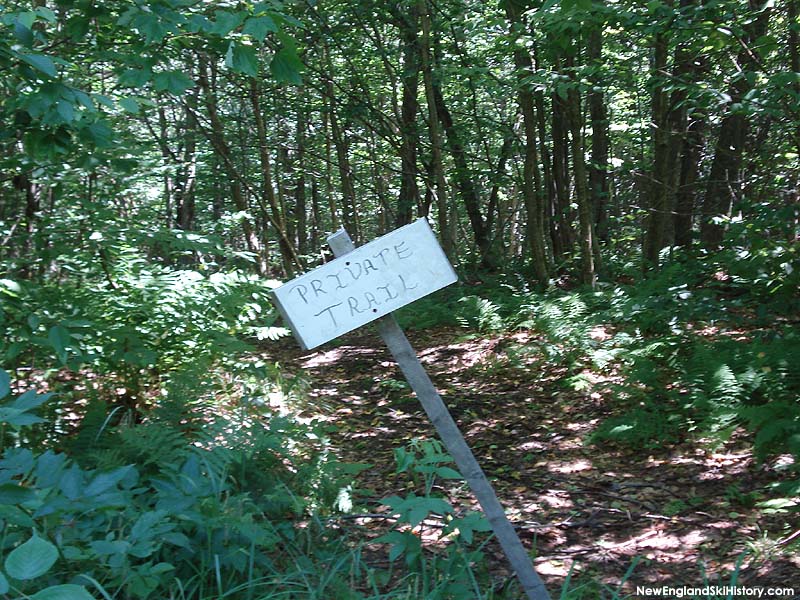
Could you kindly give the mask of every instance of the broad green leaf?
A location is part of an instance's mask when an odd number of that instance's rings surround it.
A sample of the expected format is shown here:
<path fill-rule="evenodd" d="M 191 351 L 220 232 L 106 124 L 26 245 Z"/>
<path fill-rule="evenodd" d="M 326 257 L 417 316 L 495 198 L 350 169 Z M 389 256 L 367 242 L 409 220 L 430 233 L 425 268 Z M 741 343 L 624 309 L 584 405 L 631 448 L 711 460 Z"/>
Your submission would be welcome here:
<path fill-rule="evenodd" d="M 36 495 L 34 491 L 30 489 L 16 484 L 8 483 L 0 485 L 0 505 L 16 505 L 36 499 Z"/>
<path fill-rule="evenodd" d="M 106 124 L 101 121 L 97 121 L 82 129 L 81 128 L 80 137 L 86 143 L 92 144 L 100 148 L 109 147 L 113 144 L 113 132 Z"/>
<path fill-rule="evenodd" d="M 9 583 L 5 576 L 4 576 L 2 572 L 0 572 L 0 594 L 6 594 L 9 590 Z"/>
<path fill-rule="evenodd" d="M 278 28 L 273 19 L 268 16 L 261 16 L 259 17 L 251 17 L 246 21 L 243 29 L 243 33 L 252 37 L 258 41 L 263 42 L 269 32 L 277 32 Z"/>
<path fill-rule="evenodd" d="M 212 32 L 214 25 L 209 19 L 202 15 L 194 14 L 189 19 L 187 27 L 189 31 L 196 33 L 201 31 L 206 32 Z"/>
<path fill-rule="evenodd" d="M 93 552 L 99 556 L 107 556 L 117 554 L 121 555 L 126 553 L 130 546 L 128 542 L 121 540 L 107 541 L 109 540 L 98 540 L 90 543 L 90 546 Z"/>
<path fill-rule="evenodd" d="M 39 54 L 19 54 L 19 58 L 37 70 L 51 77 L 56 77 L 57 73 L 54 62 L 49 57 Z"/>
<path fill-rule="evenodd" d="M 31 29 L 19 21 L 14 24 L 14 34 L 18 41 L 23 45 L 29 48 L 33 46 L 34 38 L 33 33 Z"/>
<path fill-rule="evenodd" d="M 93 596 L 86 591 L 85 587 L 72 584 L 65 584 L 48 587 L 31 596 L 31 600 L 94 600 Z"/>
<path fill-rule="evenodd" d="M 33 390 L 29 390 L 18 397 L 10 406 L 15 409 L 25 411 L 38 407 L 48 400 L 53 395 L 52 393 L 42 394 L 38 394 Z"/>
<path fill-rule="evenodd" d="M 33 424 L 46 422 L 47 420 L 32 414 L 22 412 L 14 416 L 4 418 L 0 418 L 0 421 L 3 421 L 13 426 L 20 427 L 31 425 Z"/>
<path fill-rule="evenodd" d="M 48 450 L 36 458 L 35 473 L 37 484 L 40 488 L 52 487 L 58 484 L 63 470 L 67 462 L 67 458 L 65 454 L 61 453 L 55 453 L 51 450 Z"/>
<path fill-rule="evenodd" d="M 291 51 L 284 47 L 276 53 L 270 64 L 270 70 L 273 76 L 278 82 L 287 83 L 298 85 L 302 84 L 301 72 L 304 66 L 296 53 Z"/>
<path fill-rule="evenodd" d="M 242 11 L 236 13 L 232 13 L 225 11 L 217 10 L 215 13 L 215 21 L 212 33 L 219 35 L 220 37 L 224 37 L 239 26 L 245 18 L 245 13 Z"/>
<path fill-rule="evenodd" d="M 37 7 L 35 10 L 36 15 L 37 15 L 45 20 L 50 23 L 56 23 L 56 17 L 55 13 L 51 9 L 44 7 Z"/>
<path fill-rule="evenodd" d="M 0 423 L 3 423 L 18 427 L 29 425 L 36 423 L 44 422 L 46 420 L 12 406 L 6 406 L 4 407 L 0 407 Z"/>
<path fill-rule="evenodd" d="M 241 44 L 231 43 L 226 56 L 226 65 L 238 72 L 254 77 L 258 75 L 258 59 L 255 48 L 251 46 L 246 46 Z"/>
<path fill-rule="evenodd" d="M 166 511 L 160 510 L 143 513 L 131 529 L 129 538 L 132 542 L 147 541 L 151 540 L 156 534 L 155 528 L 164 529 L 166 532 L 175 527 L 165 520 Z"/>
<path fill-rule="evenodd" d="M 449 467 L 438 467 L 435 471 L 436 475 L 444 479 L 462 479 L 461 474 L 457 471 Z"/>
<path fill-rule="evenodd" d="M 0 399 L 1 399 L 8 395 L 10 391 L 10 377 L 5 370 L 0 369 Z"/>
<path fill-rule="evenodd" d="M 148 69 L 125 69 L 120 75 L 118 80 L 120 85 L 126 87 L 140 88 L 152 79 L 152 72 Z"/>
<path fill-rule="evenodd" d="M 73 121 L 75 117 L 74 107 L 71 103 L 63 100 L 59 100 L 56 105 L 56 109 L 58 113 L 61 117 L 65 123 L 69 123 Z"/>
<path fill-rule="evenodd" d="M 99 103 L 105 106 L 110 109 L 115 109 L 115 104 L 113 100 L 107 96 L 102 94 L 93 94 L 94 99 Z"/>
<path fill-rule="evenodd" d="M 161 562 L 156 564 L 150 569 L 150 573 L 154 575 L 159 575 L 173 570 L 176 568 L 172 564 L 165 562 Z"/>
<path fill-rule="evenodd" d="M 25 11 L 27 12 L 22 12 L 16 15 L 15 21 L 23 26 L 28 29 L 32 29 L 34 23 L 36 19 L 36 13 L 31 11 Z"/>
<path fill-rule="evenodd" d="M 35 524 L 34 520 L 22 509 L 15 505 L 0 505 L 0 518 L 8 524 L 23 528 L 33 528 Z"/>
<path fill-rule="evenodd" d="M 145 43 L 150 44 L 156 42 L 161 42 L 167 34 L 167 29 L 162 23 L 160 17 L 153 14 L 143 13 L 139 13 L 133 20 L 132 24 L 139 32 L 145 36 Z"/>
<path fill-rule="evenodd" d="M 66 349 L 71 340 L 68 330 L 60 325 L 55 325 L 49 330 L 48 337 L 50 344 L 55 351 L 59 359 L 62 364 L 66 362 Z"/>
<path fill-rule="evenodd" d="M 156 91 L 166 91 L 176 96 L 184 94 L 187 90 L 194 86 L 194 82 L 190 78 L 180 71 L 165 71 L 167 72 L 156 73 L 153 78 L 154 87 Z"/>
<path fill-rule="evenodd" d="M 27 541 L 12 551 L 7 557 L 4 564 L 6 572 L 13 578 L 21 580 L 33 579 L 46 573 L 58 559 L 58 552 L 55 546 L 51 543 L 35 535 Z"/>
<path fill-rule="evenodd" d="M 84 492 L 85 497 L 96 496 L 115 486 L 126 477 L 133 468 L 130 464 L 106 473 L 101 473 L 95 476 L 89 484 Z"/>
<path fill-rule="evenodd" d="M 59 481 L 59 487 L 61 491 L 68 500 L 75 500 L 81 496 L 83 492 L 84 482 L 84 474 L 78 466 L 73 464 L 70 469 L 63 473 Z"/>
<path fill-rule="evenodd" d="M 125 111 L 129 113 L 136 114 L 139 112 L 139 106 L 135 99 L 128 97 L 119 100 L 119 104 Z"/>

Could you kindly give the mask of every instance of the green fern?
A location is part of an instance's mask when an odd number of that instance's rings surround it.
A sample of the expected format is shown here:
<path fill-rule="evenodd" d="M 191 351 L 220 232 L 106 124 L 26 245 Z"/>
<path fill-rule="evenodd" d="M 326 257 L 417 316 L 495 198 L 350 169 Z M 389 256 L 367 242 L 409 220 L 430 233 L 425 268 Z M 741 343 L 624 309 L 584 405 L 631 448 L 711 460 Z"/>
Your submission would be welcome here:
<path fill-rule="evenodd" d="M 478 296 L 471 295 L 460 299 L 457 317 L 458 322 L 462 327 L 476 331 L 480 333 L 490 333 L 503 331 L 506 327 L 504 320 L 500 314 L 500 307 L 489 300 Z"/>

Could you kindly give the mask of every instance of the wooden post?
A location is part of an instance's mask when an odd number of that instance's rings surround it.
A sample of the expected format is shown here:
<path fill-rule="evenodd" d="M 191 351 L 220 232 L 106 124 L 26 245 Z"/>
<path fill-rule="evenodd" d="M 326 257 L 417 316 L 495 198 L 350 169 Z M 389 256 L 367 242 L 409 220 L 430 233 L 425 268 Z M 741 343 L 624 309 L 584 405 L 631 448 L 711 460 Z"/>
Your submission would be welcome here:
<path fill-rule="evenodd" d="M 414 350 L 393 315 L 389 314 L 378 319 L 374 322 L 381 337 L 417 396 L 445 446 L 479 502 L 508 560 L 529 600 L 551 600 L 514 528 L 509 521 L 493 489 L 419 360 Z M 347 232 L 343 228 L 327 238 L 328 243 L 337 258 L 356 249 Z"/>

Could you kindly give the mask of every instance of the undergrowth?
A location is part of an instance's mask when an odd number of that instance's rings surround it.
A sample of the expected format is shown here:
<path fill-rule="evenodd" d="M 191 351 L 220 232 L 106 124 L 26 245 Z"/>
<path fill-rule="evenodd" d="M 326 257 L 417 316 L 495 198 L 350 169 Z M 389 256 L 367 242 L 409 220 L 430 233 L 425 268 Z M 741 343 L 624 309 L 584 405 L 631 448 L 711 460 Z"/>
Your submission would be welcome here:
<path fill-rule="evenodd" d="M 460 297 L 448 298 L 446 318 L 439 324 L 458 325 L 466 331 L 484 334 L 525 330 L 533 334 L 525 344 L 503 350 L 509 366 L 526 369 L 532 357 L 564 370 L 562 385 L 584 393 L 599 392 L 609 399 L 613 414 L 598 425 L 586 441 L 591 444 L 614 443 L 634 448 L 662 446 L 688 439 L 712 447 L 728 440 L 737 430 L 749 429 L 756 457 L 761 462 L 783 454 L 793 454 L 796 463 L 787 467 L 787 478 L 798 483 L 781 483 L 780 494 L 796 495 L 800 490 L 796 464 L 800 463 L 800 359 L 800 334 L 795 315 L 800 302 L 796 291 L 769 268 L 762 252 L 752 262 L 734 261 L 725 253 L 701 262 L 690 256 L 676 256 L 659 272 L 626 285 L 602 283 L 595 289 L 532 291 L 518 275 L 488 279 L 482 287 L 461 286 Z"/>

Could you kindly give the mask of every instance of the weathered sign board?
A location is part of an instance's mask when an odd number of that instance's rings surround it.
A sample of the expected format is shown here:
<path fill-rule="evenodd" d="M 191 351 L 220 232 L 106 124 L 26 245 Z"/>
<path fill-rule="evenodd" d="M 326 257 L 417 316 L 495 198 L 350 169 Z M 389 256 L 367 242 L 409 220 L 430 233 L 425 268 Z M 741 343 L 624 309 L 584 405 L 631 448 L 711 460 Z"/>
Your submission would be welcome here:
<path fill-rule="evenodd" d="M 309 349 L 372 321 L 415 393 L 450 454 L 479 502 L 525 593 L 529 600 L 550 600 L 549 595 L 489 482 L 411 346 L 391 312 L 456 281 L 457 277 L 425 219 L 420 219 L 356 249 L 345 230 L 340 230 L 327 238 L 336 259 L 277 288 L 274 294 L 279 310 L 303 348 Z"/>
<path fill-rule="evenodd" d="M 419 219 L 411 224 L 401 227 L 274 290 L 278 308 L 303 349 L 310 349 L 364 325 L 401 307 L 457 281 L 457 276 L 425 219 Z"/>

